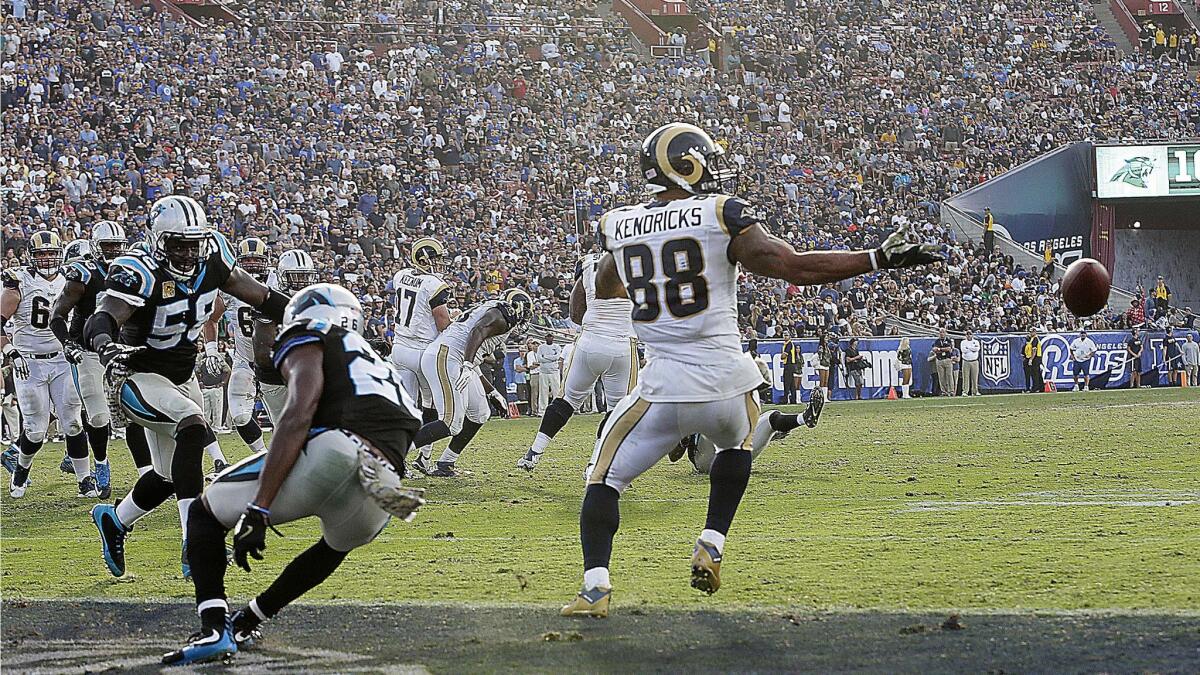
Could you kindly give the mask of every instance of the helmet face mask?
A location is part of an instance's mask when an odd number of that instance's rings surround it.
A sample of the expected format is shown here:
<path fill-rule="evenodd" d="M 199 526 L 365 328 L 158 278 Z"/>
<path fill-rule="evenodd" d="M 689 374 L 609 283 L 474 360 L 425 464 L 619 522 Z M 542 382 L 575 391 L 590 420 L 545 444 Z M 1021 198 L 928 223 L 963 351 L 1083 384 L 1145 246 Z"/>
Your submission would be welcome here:
<path fill-rule="evenodd" d="M 155 202 L 150 211 L 150 227 L 149 248 L 154 258 L 163 265 L 166 271 L 179 280 L 190 280 L 197 273 L 200 262 L 211 254 L 214 246 L 213 236 L 207 225 L 207 220 L 200 205 L 193 199 L 185 196 L 171 195 Z"/>
<path fill-rule="evenodd" d="M 102 262 L 109 262 L 123 253 L 127 244 L 127 237 L 123 228 L 117 223 L 113 221 L 100 221 L 93 226 L 91 236 L 91 247 L 92 257 Z"/>
<path fill-rule="evenodd" d="M 724 149 L 703 130 L 690 124 L 670 123 L 653 131 L 642 143 L 640 154 L 640 166 L 650 192 L 660 192 L 670 189 L 681 189 L 692 194 L 704 194 L 736 189 L 738 170 L 732 166 L 724 166 Z"/>
<path fill-rule="evenodd" d="M 266 277 L 268 270 L 268 261 L 265 257 L 259 256 L 246 256 L 238 259 L 238 265 L 244 268 L 246 271 L 257 279 L 261 280 Z"/>
<path fill-rule="evenodd" d="M 201 251 L 205 240 L 172 234 L 166 234 L 159 237 L 154 247 L 158 256 L 166 264 L 167 270 L 177 277 L 189 278 L 196 274 L 201 257 Z"/>
<path fill-rule="evenodd" d="M 32 267 L 42 276 L 51 277 L 57 274 L 64 260 L 64 249 L 57 234 L 51 231 L 38 231 L 30 238 L 30 259 Z"/>
<path fill-rule="evenodd" d="M 279 256 L 276 268 L 276 277 L 282 290 L 294 294 L 308 286 L 318 283 L 320 276 L 310 255 L 302 250 L 294 249 L 285 252 Z"/>
<path fill-rule="evenodd" d="M 431 237 L 424 237 L 413 243 L 410 258 L 412 265 L 422 273 L 444 274 L 448 267 L 445 246 L 439 241 Z"/>
<path fill-rule="evenodd" d="M 503 298 L 504 302 L 508 305 L 510 312 L 518 324 L 523 324 L 528 322 L 531 318 L 533 302 L 531 296 L 526 292 L 520 289 L 514 288 L 505 292 Z"/>

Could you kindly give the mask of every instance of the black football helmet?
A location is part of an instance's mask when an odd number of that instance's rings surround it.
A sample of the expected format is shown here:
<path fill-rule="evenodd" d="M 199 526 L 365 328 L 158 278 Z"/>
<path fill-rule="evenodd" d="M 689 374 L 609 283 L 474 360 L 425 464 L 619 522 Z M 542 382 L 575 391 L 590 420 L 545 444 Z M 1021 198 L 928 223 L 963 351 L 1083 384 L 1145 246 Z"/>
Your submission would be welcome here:
<path fill-rule="evenodd" d="M 726 182 L 736 181 L 738 173 L 736 167 L 722 167 L 724 151 L 704 130 L 690 124 L 676 122 L 664 125 L 650 133 L 642 143 L 640 154 L 641 169 L 650 191 L 659 192 L 672 188 L 680 188 L 692 194 L 720 192 Z"/>

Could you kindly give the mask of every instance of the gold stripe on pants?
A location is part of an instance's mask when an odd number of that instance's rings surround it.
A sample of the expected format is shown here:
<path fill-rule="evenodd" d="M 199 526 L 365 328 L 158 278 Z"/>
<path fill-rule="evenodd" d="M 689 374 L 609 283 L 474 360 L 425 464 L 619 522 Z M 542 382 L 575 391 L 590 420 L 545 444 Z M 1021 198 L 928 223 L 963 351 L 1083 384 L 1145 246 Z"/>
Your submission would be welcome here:
<path fill-rule="evenodd" d="M 627 392 L 633 391 L 637 384 L 639 368 L 639 362 L 637 348 L 637 339 L 630 337 L 630 369 L 629 382 Z"/>
<path fill-rule="evenodd" d="M 749 422 L 750 431 L 741 444 L 742 449 L 749 450 L 752 444 L 752 438 L 757 421 L 761 411 L 761 405 L 757 396 L 757 390 L 753 390 L 745 394 L 746 400 L 746 410 Z"/>
<path fill-rule="evenodd" d="M 448 345 L 440 345 L 437 358 L 437 371 L 444 402 L 443 420 L 448 426 L 452 426 L 454 418 L 454 406 L 453 385 L 450 381 L 447 364 L 448 358 Z"/>
<path fill-rule="evenodd" d="M 611 466 L 618 448 L 636 425 L 644 416 L 650 407 L 650 403 L 639 398 L 614 421 L 605 434 L 602 441 L 601 450 L 594 468 L 588 480 L 588 484 L 602 484 Z"/>

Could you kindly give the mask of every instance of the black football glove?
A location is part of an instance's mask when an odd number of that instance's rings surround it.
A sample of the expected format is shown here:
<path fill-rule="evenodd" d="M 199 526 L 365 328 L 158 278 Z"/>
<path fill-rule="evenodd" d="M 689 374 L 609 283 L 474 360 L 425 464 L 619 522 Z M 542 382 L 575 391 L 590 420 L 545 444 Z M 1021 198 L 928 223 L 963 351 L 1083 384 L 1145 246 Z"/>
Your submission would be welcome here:
<path fill-rule="evenodd" d="M 75 342 L 70 341 L 63 344 L 63 349 L 64 355 L 68 362 L 74 365 L 78 365 L 84 361 L 85 350 Z"/>
<path fill-rule="evenodd" d="M 266 533 L 269 528 L 282 536 L 269 522 L 269 512 L 248 506 L 246 510 L 240 518 L 235 527 L 233 543 L 234 559 L 237 565 L 249 573 L 251 569 L 248 560 L 248 556 L 258 560 L 263 560 L 263 553 L 266 547 Z"/>
<path fill-rule="evenodd" d="M 926 265 L 938 262 L 944 261 L 945 257 L 941 254 L 939 245 L 931 244 L 918 244 L 907 241 L 908 227 L 901 227 L 892 233 L 875 252 L 875 259 L 880 269 L 902 268 Z"/>

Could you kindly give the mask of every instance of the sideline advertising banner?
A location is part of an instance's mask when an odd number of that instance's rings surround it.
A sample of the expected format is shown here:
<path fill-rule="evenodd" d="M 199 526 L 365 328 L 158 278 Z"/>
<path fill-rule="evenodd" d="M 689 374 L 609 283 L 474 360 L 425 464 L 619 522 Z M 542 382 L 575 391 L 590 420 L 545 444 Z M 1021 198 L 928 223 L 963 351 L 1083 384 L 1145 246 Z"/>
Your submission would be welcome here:
<path fill-rule="evenodd" d="M 980 366 L 980 389 L 986 393 L 1009 393 L 1024 391 L 1023 349 L 1026 338 L 1024 334 L 978 334 L 981 343 Z M 1127 361 L 1126 344 L 1131 334 L 1127 331 L 1101 331 L 1088 333 L 1097 346 L 1097 352 L 1089 362 L 1090 387 L 1096 389 L 1124 387 L 1129 384 L 1132 364 Z M 898 395 L 901 378 L 897 356 L 900 337 L 859 338 L 859 351 L 870 365 L 864 372 L 863 398 L 886 398 L 890 387 L 895 387 Z M 1069 346 L 1077 332 L 1041 334 L 1042 344 L 1042 375 L 1045 382 L 1053 383 L 1058 390 L 1070 390 L 1074 385 Z M 1163 386 L 1168 382 L 1163 331 L 1142 334 L 1143 349 L 1141 360 L 1136 366 L 1142 372 L 1142 385 Z M 909 338 L 913 365 L 911 396 L 928 396 L 935 392 L 934 363 L 928 359 L 935 338 Z M 801 382 L 798 390 L 804 400 L 819 383 L 816 339 L 793 340 L 801 351 L 803 364 L 799 372 Z M 766 363 L 774 401 L 782 401 L 783 395 L 781 354 L 783 341 L 758 342 L 759 355 Z M 836 364 L 831 370 L 830 383 L 832 400 L 848 400 L 853 398 L 853 391 L 847 388 L 845 369 Z M 504 362 L 509 394 L 515 394 L 513 363 L 518 355 L 516 351 L 509 351 Z M 1173 333 L 1181 345 L 1189 331 L 1176 329 Z M 843 338 L 838 345 L 843 348 L 849 343 Z M 956 363 L 955 374 L 957 379 L 959 371 Z M 1200 341 L 1200 333 L 1192 332 Z"/>

